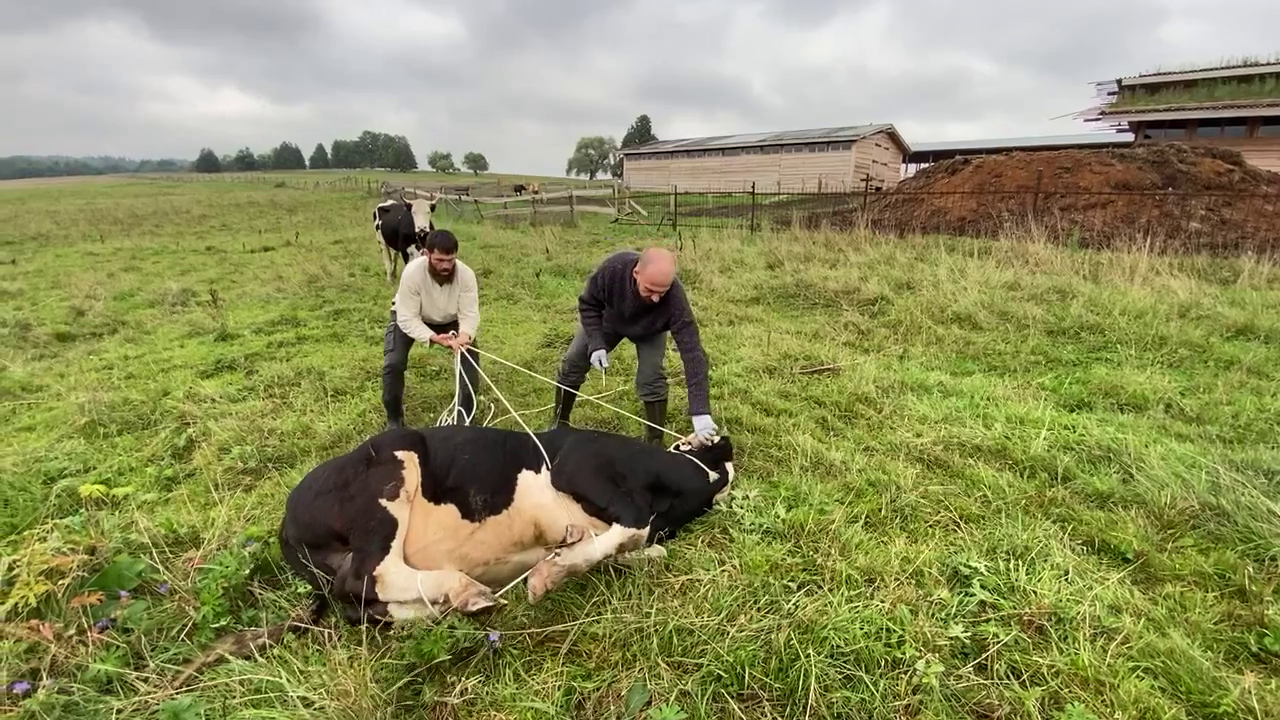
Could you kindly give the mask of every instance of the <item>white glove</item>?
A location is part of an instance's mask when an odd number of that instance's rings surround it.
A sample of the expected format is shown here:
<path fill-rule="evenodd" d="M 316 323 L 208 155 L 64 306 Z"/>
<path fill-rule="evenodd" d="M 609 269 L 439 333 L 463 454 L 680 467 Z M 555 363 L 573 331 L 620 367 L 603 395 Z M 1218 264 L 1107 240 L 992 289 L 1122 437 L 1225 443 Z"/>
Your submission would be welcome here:
<path fill-rule="evenodd" d="M 590 361 L 591 365 L 602 371 L 608 366 L 607 353 L 605 349 L 599 349 L 592 353 L 590 357 Z"/>
<path fill-rule="evenodd" d="M 694 433 L 701 436 L 705 439 L 710 440 L 718 430 L 710 415 L 698 415 L 692 417 L 692 421 L 694 429 Z"/>

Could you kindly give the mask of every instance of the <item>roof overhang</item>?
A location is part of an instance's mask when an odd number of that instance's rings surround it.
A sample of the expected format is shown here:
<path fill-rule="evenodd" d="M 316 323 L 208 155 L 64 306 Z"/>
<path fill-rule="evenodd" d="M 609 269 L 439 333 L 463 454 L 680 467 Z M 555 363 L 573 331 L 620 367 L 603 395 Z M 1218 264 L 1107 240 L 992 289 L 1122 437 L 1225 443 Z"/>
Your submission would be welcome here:
<path fill-rule="evenodd" d="M 1254 117 L 1269 117 L 1280 116 L 1280 99 L 1249 103 L 1200 104 L 1192 105 L 1138 107 L 1104 110 L 1094 113 L 1090 120 L 1109 122 L 1127 122 L 1151 120 L 1179 120 Z"/>
<path fill-rule="evenodd" d="M 1083 134 L 1001 139 L 990 139 L 924 143 L 919 144 L 903 160 L 908 163 L 927 162 L 970 154 L 989 153 L 1118 147 L 1129 146 L 1134 140 L 1133 133 L 1122 132 L 1100 132 Z"/>

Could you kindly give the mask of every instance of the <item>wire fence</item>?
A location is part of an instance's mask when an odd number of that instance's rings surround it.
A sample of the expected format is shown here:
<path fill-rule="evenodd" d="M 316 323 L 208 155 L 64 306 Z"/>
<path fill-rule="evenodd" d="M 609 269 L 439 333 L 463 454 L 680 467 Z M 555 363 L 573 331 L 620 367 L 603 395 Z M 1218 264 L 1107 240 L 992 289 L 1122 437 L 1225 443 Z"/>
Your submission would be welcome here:
<path fill-rule="evenodd" d="M 1049 241 L 1094 248 L 1140 245 L 1154 250 L 1204 252 L 1235 255 L 1247 252 L 1269 254 L 1280 248 L 1280 192 L 1081 191 L 1035 188 L 1031 189 L 960 191 L 922 191 L 902 189 L 846 192 L 757 192 L 753 191 L 628 193 L 621 203 L 618 220 L 672 229 L 709 228 L 755 233 L 794 229 L 849 231 L 858 230 L 893 236 L 928 235 L 991 237 L 1014 234 L 1033 234 Z"/>
<path fill-rule="evenodd" d="M 434 183 L 402 185 L 369 176 L 287 177 L 248 173 L 211 176 L 169 176 L 162 179 L 181 182 L 239 181 L 319 191 L 355 192 L 372 197 L 394 197 L 401 191 L 437 198 L 437 211 L 447 216 L 518 225 L 575 225 L 589 216 L 607 223 L 631 224 L 675 231 L 700 228 L 765 234 L 795 229 L 867 232 L 891 236 L 936 235 L 976 237 L 1029 236 L 1048 242 L 1091 248 L 1142 247 L 1155 252 L 1193 252 L 1226 255 L 1255 254 L 1272 256 L 1280 249 L 1280 192 L 1092 191 L 1068 190 L 1048 186 L 993 190 L 867 190 L 789 190 L 760 192 L 755 189 L 638 191 L 599 181 L 597 187 L 550 186 L 543 182 L 536 193 L 523 189 L 518 196 L 508 182 L 461 187 Z"/>

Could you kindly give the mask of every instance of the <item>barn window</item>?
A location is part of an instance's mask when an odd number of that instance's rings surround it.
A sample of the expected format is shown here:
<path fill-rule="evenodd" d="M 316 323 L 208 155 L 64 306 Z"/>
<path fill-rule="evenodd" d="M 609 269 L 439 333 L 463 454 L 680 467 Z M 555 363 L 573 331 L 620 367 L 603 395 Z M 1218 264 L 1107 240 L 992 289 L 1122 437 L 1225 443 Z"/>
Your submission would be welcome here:
<path fill-rule="evenodd" d="M 726 157 L 731 157 L 741 155 L 743 150 L 735 148 L 723 150 L 723 155 Z"/>
<path fill-rule="evenodd" d="M 718 150 L 712 150 L 705 153 L 707 157 L 718 157 L 722 155 L 722 151 Z"/>
<path fill-rule="evenodd" d="M 780 154 L 781 150 L 780 146 L 769 146 L 762 148 L 763 153 L 771 155 L 774 154 Z"/>
<path fill-rule="evenodd" d="M 1248 136 L 1248 118 L 1228 118 L 1223 120 L 1223 137 L 1244 138 Z"/>
<path fill-rule="evenodd" d="M 1269 117 L 1267 118 L 1262 118 L 1256 132 L 1256 136 L 1261 137 L 1280 137 L 1280 117 Z"/>
<path fill-rule="evenodd" d="M 685 159 L 689 157 L 689 153 L 685 152 L 677 152 L 672 155 L 672 159 Z"/>

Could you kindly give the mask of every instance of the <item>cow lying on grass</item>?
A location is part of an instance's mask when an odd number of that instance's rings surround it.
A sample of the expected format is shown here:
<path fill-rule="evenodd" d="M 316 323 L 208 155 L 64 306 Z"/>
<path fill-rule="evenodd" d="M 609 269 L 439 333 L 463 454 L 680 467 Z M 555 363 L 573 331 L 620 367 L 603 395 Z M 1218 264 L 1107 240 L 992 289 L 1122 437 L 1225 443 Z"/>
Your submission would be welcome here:
<path fill-rule="evenodd" d="M 535 434 L 553 464 L 548 472 L 541 450 L 527 432 L 478 426 L 450 425 L 421 429 L 401 428 L 382 431 L 351 451 L 325 461 L 310 471 L 288 496 L 279 538 L 284 559 L 314 587 L 313 624 L 336 601 L 351 624 L 437 616 L 451 609 L 468 615 L 505 602 L 493 594 L 531 569 L 527 583 L 528 600 L 535 603 L 567 579 L 584 573 L 597 563 L 635 553 L 658 554 L 651 546 L 675 536 L 683 526 L 704 514 L 729 489 L 733 476 L 733 449 L 727 436 L 696 446 L 691 438 L 672 451 L 617 434 L 565 427 Z"/>
<path fill-rule="evenodd" d="M 401 192 L 399 200 L 386 200 L 376 206 L 373 213 L 375 235 L 382 257 L 388 283 L 395 284 L 396 255 L 406 264 L 421 253 L 423 239 L 434 227 L 432 215 L 436 208 L 436 202 L 424 200 L 413 202 L 406 199 Z"/>

